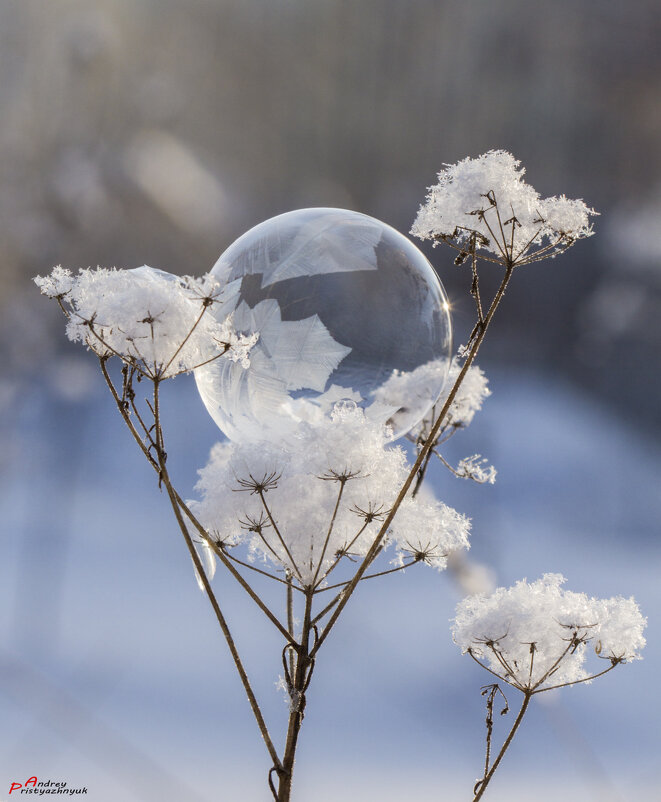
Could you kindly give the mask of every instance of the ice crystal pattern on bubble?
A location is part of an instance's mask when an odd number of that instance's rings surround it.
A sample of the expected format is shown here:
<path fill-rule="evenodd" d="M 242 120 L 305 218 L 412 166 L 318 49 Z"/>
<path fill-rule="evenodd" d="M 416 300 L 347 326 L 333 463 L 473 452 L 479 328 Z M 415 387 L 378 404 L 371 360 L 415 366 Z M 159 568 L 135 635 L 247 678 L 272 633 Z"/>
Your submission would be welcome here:
<path fill-rule="evenodd" d="M 275 440 L 295 431 L 299 422 L 314 422 L 329 417 L 337 400 L 353 400 L 374 421 L 391 424 L 391 438 L 399 437 L 419 421 L 441 392 L 451 356 L 451 330 L 447 297 L 425 255 L 402 234 L 376 219 L 349 210 L 315 208 L 292 211 L 265 221 L 249 230 L 227 248 L 211 271 L 226 289 L 227 310 L 234 310 L 234 327 L 245 334 L 259 330 L 260 338 L 252 352 L 250 370 L 242 372 L 226 361 L 215 363 L 195 372 L 202 400 L 220 429 L 232 440 Z"/>

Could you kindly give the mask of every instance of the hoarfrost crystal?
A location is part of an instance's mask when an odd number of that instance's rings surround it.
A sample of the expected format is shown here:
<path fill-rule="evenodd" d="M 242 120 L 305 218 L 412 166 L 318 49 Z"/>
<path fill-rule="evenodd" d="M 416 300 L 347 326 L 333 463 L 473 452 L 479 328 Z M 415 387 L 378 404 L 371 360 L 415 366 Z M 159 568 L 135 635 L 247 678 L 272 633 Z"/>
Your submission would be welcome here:
<path fill-rule="evenodd" d="M 522 580 L 509 588 L 499 588 L 489 596 L 479 595 L 466 598 L 458 605 L 454 622 L 453 639 L 462 649 L 485 663 L 489 669 L 510 684 L 522 690 L 546 690 L 560 685 L 588 681 L 594 672 L 587 671 L 584 665 L 591 644 L 598 656 L 614 664 L 641 658 L 639 653 L 645 644 L 643 632 L 646 622 L 634 600 L 621 598 L 597 599 L 562 589 L 565 578 L 558 574 L 546 574 L 532 584 Z"/>
<path fill-rule="evenodd" d="M 241 370 L 248 366 L 250 350 L 258 336 L 236 336 L 230 315 L 223 315 L 217 320 L 206 310 L 221 302 L 222 289 L 215 278 L 208 275 L 198 279 L 188 276 L 180 277 L 146 266 L 130 270 L 105 269 L 101 268 L 80 270 L 76 275 L 58 265 L 47 277 L 37 276 L 34 280 L 44 295 L 57 299 L 68 317 L 67 334 L 70 340 L 82 342 L 100 357 L 116 356 L 146 377 L 162 380 L 192 370 L 202 364 L 224 356 Z"/>
<path fill-rule="evenodd" d="M 302 422 L 286 444 L 273 439 L 263 442 L 217 443 L 196 487 L 202 499 L 188 503 L 213 540 L 226 549 L 247 542 L 253 557 L 263 558 L 278 568 L 285 568 L 303 586 L 312 586 L 326 575 L 342 554 L 356 559 L 367 554 L 409 471 L 404 452 L 398 447 L 386 447 L 384 425 L 365 419 L 364 411 L 349 403 L 337 404 L 330 417 L 314 424 Z M 395 561 L 401 565 L 410 560 L 424 562 L 442 571 L 451 552 L 468 547 L 469 520 L 428 494 L 404 500 L 390 526 L 387 542 L 395 546 Z"/>
<path fill-rule="evenodd" d="M 223 303 L 211 312 L 217 316 L 232 314 L 232 325 L 243 335 L 260 334 L 251 354 L 249 369 L 218 362 L 195 371 L 198 388 L 211 417 L 230 439 L 240 441 L 276 438 L 293 431 L 302 420 L 313 423 L 329 417 L 336 403 L 351 400 L 374 422 L 389 424 L 394 438 L 404 434 L 424 416 L 440 394 L 447 375 L 451 349 L 451 329 L 446 295 L 427 259 L 411 242 L 394 229 L 370 217 L 350 211 L 323 208 L 292 211 L 261 223 L 242 236 L 224 252 L 211 272 L 225 289 Z M 396 392 L 410 374 L 417 390 L 413 395 Z"/>

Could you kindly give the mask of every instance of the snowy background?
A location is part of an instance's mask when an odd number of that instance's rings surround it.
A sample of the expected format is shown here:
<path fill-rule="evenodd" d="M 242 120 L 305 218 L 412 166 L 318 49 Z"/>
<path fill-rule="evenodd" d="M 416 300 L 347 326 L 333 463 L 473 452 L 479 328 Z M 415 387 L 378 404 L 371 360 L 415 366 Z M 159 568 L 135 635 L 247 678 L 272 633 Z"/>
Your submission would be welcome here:
<path fill-rule="evenodd" d="M 89 356 L 65 340 L 62 321 L 29 280 L 54 264 L 131 267 L 146 263 L 176 273 L 203 273 L 237 235 L 268 216 L 306 205 L 350 207 L 406 230 L 441 164 L 502 146 L 521 159 L 540 194 L 582 197 L 601 212 L 595 236 L 556 261 L 522 270 L 508 293 L 479 360 L 494 393 L 468 431 L 452 442 L 451 457 L 483 452 L 500 470 L 496 486 L 476 487 L 435 469 L 431 478 L 440 498 L 473 518 L 472 556 L 492 566 L 500 585 L 561 571 L 570 589 L 598 596 L 635 595 L 650 622 L 645 660 L 616 670 L 595 684 L 538 700 L 489 792 L 489 799 L 587 800 L 632 801 L 654 794 L 659 746 L 659 541 L 661 458 L 659 403 L 661 264 L 661 160 L 660 25 L 656 3 L 557 2 L 545 8 L 519 0 L 497 2 L 368 0 L 358 6 L 336 0 L 98 1 L 0 3 L 0 183 L 1 375 L 0 796 L 32 775 L 87 787 L 91 800 L 265 800 L 267 758 L 220 637 L 153 476 L 122 427 Z M 478 690 L 487 677 L 450 642 L 448 621 L 461 592 L 450 576 L 422 567 L 363 586 L 335 631 L 316 670 L 298 758 L 296 800 L 466 799 L 483 761 L 484 707 Z M 199 401 L 192 378 L 182 377 L 165 394 L 172 472 L 186 496 L 219 433 Z M 219 577 L 216 583 L 270 719 L 283 723 L 287 708 L 275 685 L 279 668 L 274 640 L 244 599 Z M 458 343 L 473 324 L 466 274 L 453 266 L 451 251 L 427 250 L 453 301 Z"/>

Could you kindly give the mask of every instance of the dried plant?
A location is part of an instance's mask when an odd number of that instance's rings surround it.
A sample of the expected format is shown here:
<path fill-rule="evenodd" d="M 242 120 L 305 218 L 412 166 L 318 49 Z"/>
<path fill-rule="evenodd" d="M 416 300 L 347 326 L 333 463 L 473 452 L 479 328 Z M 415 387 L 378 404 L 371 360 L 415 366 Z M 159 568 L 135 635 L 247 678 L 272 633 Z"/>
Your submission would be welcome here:
<path fill-rule="evenodd" d="M 132 271 L 84 270 L 74 275 L 58 266 L 48 277 L 35 279 L 44 294 L 56 300 L 68 318 L 67 334 L 96 353 L 105 382 L 128 429 L 165 490 L 194 566 L 199 583 L 210 600 L 272 762 L 267 781 L 276 802 L 290 800 L 296 751 L 315 665 L 329 636 L 360 583 L 424 563 L 442 571 L 450 555 L 468 547 L 469 520 L 428 493 L 419 493 L 433 454 L 457 476 L 493 483 L 496 473 L 480 455 L 468 456 L 455 469 L 441 454 L 447 439 L 469 424 L 489 393 L 485 376 L 473 363 L 516 269 L 555 256 L 592 233 L 586 204 L 561 197 L 543 200 L 523 179 L 523 171 L 509 153 L 495 151 L 444 168 L 419 213 L 411 233 L 452 247 L 458 254 L 454 262 L 470 268 L 477 320 L 467 342 L 453 362 L 447 390 L 410 436 L 417 445 L 417 460 L 410 466 L 401 447 L 388 445 L 388 430 L 349 401 L 336 404 L 332 415 L 317 423 L 301 423 L 293 439 L 217 444 L 199 478 L 197 500 L 185 501 L 172 483 L 162 422 L 162 385 L 171 378 L 222 358 L 247 367 L 260 331 L 238 335 L 229 315 L 208 314 L 226 304 L 224 289 L 210 276 L 179 279 L 145 267 Z M 558 577 L 546 577 L 538 583 L 498 591 L 492 597 L 472 596 L 458 607 L 454 636 L 465 652 L 500 681 L 482 689 L 487 701 L 487 753 L 484 772 L 474 791 L 475 801 L 482 796 L 515 733 L 532 696 L 553 687 L 590 681 L 635 656 L 642 645 L 642 619 L 633 601 L 597 602 L 575 594 L 561 594 Z M 282 747 L 277 749 L 211 583 L 219 562 L 282 637 L 280 684 L 289 699 L 289 719 Z M 501 682 L 521 691 L 525 701 L 499 755 L 491 762 L 493 711 Z M 394 373 L 383 393 L 406 398 L 424 378 L 425 369 L 408 374 Z M 479 278 L 482 261 L 503 269 L 501 284 L 488 303 L 482 296 Z M 582 660 L 588 643 L 597 643 L 599 656 L 610 661 L 604 672 L 582 674 Z M 273 582 L 283 587 L 282 606 L 268 605 L 256 582 Z M 109 361 L 121 361 L 121 379 L 112 379 Z M 384 565 L 380 558 L 389 548 L 394 558 Z M 144 386 L 149 388 L 147 399 L 139 400 Z"/>

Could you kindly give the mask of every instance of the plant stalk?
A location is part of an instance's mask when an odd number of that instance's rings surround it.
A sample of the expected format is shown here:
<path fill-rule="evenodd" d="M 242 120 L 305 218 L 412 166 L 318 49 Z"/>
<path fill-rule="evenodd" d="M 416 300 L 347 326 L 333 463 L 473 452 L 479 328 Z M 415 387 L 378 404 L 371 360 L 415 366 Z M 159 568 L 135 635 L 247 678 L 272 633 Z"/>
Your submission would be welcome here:
<path fill-rule="evenodd" d="M 453 387 L 448 396 L 439 415 L 430 432 L 396 500 L 384 521 L 379 532 L 357 571 L 312 650 L 312 655 L 316 654 L 330 632 L 365 572 L 378 553 L 390 525 L 395 515 L 432 448 L 436 437 L 465 377 L 477 354 L 493 317 L 509 283 L 515 266 L 510 262 L 506 266 L 505 275 L 491 304 L 484 321 Z"/>
<path fill-rule="evenodd" d="M 279 782 L 277 794 L 277 802 L 290 802 L 294 763 L 298 739 L 303 719 L 306 700 L 305 695 L 310 678 L 313 662 L 311 655 L 310 645 L 312 606 L 314 591 L 311 587 L 306 589 L 306 600 L 300 645 L 296 653 L 296 666 L 291 688 L 289 688 L 290 702 L 290 712 L 285 750 L 282 762 L 282 770 L 278 772 Z"/>
<path fill-rule="evenodd" d="M 524 699 L 516 719 L 499 753 L 490 769 L 479 784 L 478 789 L 474 796 L 473 802 L 478 802 L 482 797 L 489 783 L 511 743 L 522 721 L 528 707 L 531 698 L 533 694 L 530 692 L 524 692 Z"/>

